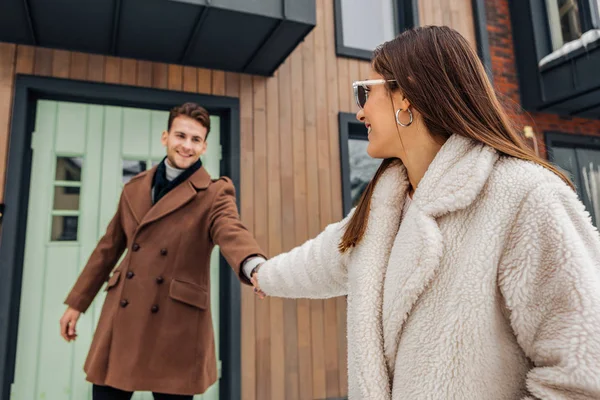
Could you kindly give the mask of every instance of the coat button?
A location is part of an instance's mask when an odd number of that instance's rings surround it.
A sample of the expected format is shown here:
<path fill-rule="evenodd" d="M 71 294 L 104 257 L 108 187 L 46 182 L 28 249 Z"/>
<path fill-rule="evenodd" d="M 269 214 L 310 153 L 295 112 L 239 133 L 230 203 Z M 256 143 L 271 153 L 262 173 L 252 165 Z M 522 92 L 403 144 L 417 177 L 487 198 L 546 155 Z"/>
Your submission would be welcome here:
<path fill-rule="evenodd" d="M 159 310 L 159 306 L 157 305 L 153 305 L 151 308 L 151 312 L 153 313 L 157 313 Z"/>
<path fill-rule="evenodd" d="M 139 250 L 140 248 L 139 244 L 135 243 L 134 243 L 132 247 L 132 249 L 134 252 Z"/>
<path fill-rule="evenodd" d="M 156 280 L 157 284 L 162 284 L 164 282 L 164 278 L 161 276 L 157 277 Z"/>
<path fill-rule="evenodd" d="M 166 248 L 164 248 L 160 250 L 160 254 L 163 256 L 165 256 L 169 253 L 168 252 Z"/>
<path fill-rule="evenodd" d="M 121 307 L 125 308 L 129 303 L 128 300 L 124 299 L 120 302 Z"/>
<path fill-rule="evenodd" d="M 127 278 L 129 279 L 133 278 L 135 274 L 131 271 L 128 271 L 126 275 Z"/>

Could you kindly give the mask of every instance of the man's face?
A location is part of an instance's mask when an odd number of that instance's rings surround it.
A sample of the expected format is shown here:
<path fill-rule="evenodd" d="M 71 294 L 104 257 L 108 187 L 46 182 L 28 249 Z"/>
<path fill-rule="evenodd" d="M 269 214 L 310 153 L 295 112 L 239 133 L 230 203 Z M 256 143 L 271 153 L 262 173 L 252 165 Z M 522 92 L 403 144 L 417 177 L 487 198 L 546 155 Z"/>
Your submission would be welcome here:
<path fill-rule="evenodd" d="M 207 129 L 199 122 L 192 118 L 185 116 L 178 116 L 173 121 L 169 131 L 164 131 L 161 138 L 162 145 L 166 147 L 167 153 L 167 158 L 171 166 L 180 169 L 186 169 L 195 163 L 207 150 L 206 138 L 207 134 Z"/>

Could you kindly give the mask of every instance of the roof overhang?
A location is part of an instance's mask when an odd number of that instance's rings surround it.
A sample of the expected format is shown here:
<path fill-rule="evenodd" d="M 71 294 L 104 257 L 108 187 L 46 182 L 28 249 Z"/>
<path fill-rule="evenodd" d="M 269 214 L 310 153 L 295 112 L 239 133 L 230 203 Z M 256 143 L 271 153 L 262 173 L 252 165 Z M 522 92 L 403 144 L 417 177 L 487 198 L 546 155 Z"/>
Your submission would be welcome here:
<path fill-rule="evenodd" d="M 259 75 L 271 75 L 314 27 L 316 23 L 315 0 L 85 0 L 3 0 L 0 6 L 0 41 L 85 52 L 215 69 Z"/>

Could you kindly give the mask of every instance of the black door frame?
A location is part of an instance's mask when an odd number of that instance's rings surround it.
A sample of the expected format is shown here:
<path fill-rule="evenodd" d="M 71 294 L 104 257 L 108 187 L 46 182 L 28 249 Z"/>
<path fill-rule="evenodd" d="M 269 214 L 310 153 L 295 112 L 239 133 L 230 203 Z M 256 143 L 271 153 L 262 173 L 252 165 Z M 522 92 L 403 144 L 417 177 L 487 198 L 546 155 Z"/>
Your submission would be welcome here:
<path fill-rule="evenodd" d="M 31 137 L 34 127 L 37 100 L 44 99 L 84 103 L 121 106 L 160 110 L 166 110 L 190 100 L 202 105 L 213 115 L 221 117 L 221 144 L 222 148 L 221 173 L 231 178 L 236 188 L 240 186 L 240 110 L 239 99 L 235 98 L 82 81 L 24 75 L 17 75 L 13 102 L 5 193 L 5 204 L 0 241 L 0 332 L 0 399 L 8 399 L 14 376 L 24 253 L 26 233 L 29 190 L 32 162 Z M 241 398 L 241 349 L 240 344 L 241 324 L 240 313 L 241 299 L 240 284 L 238 278 L 221 255 L 220 304 L 220 354 L 223 365 L 220 384 L 220 399 L 237 399 Z M 239 206 L 239 194 L 237 200 Z"/>

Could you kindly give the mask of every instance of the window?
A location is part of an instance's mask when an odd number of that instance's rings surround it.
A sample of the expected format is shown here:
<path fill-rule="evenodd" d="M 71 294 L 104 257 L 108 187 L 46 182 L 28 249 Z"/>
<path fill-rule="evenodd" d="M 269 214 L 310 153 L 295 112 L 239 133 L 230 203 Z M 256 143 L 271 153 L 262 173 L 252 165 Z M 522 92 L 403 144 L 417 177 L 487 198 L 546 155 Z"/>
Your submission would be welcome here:
<path fill-rule="evenodd" d="M 157 160 L 158 159 L 148 160 L 132 160 L 122 159 L 122 184 L 124 185 L 135 176 L 144 171 L 153 167 L 159 163 L 163 159 Z"/>
<path fill-rule="evenodd" d="M 393 38 L 404 29 L 412 27 L 416 24 L 417 0 L 371 0 L 367 2 L 363 0 L 335 0 L 336 47 L 337 55 L 361 59 L 370 60 L 372 52 L 380 44 Z"/>
<path fill-rule="evenodd" d="M 54 192 L 52 212 L 51 241 L 77 241 L 78 233 L 78 221 L 80 205 L 80 198 L 83 158 L 79 157 L 74 157 L 58 156 L 56 159 L 56 165 L 54 185 Z"/>
<path fill-rule="evenodd" d="M 364 125 L 356 120 L 354 114 L 348 113 L 340 113 L 339 117 L 340 127 L 340 154 L 342 174 L 343 206 L 345 215 L 357 204 L 359 199 L 381 163 L 381 160 L 371 158 L 367 153 L 368 138 L 367 137 L 367 131 Z"/>
<path fill-rule="evenodd" d="M 582 33 L 579 6 L 579 0 L 546 0 L 546 6 L 549 24 L 552 46 L 553 50 L 557 50 L 565 44 L 581 37 Z"/>
<path fill-rule="evenodd" d="M 546 136 L 546 144 L 548 149 L 550 161 L 568 175 L 576 187 L 579 197 L 585 205 L 587 211 L 591 214 L 593 223 L 596 227 L 600 216 L 600 138 L 556 133 L 548 133 Z"/>

